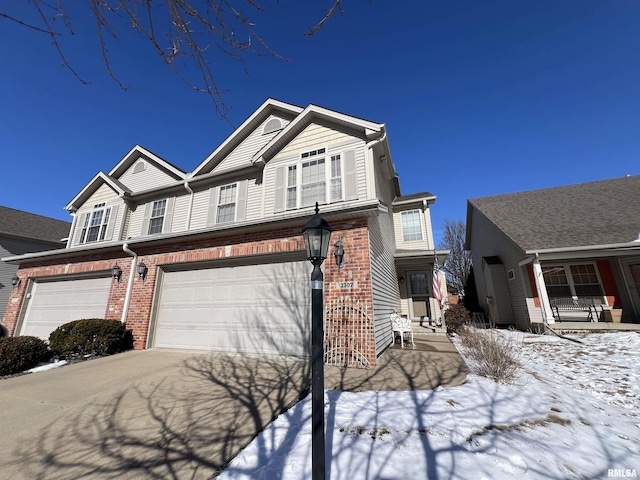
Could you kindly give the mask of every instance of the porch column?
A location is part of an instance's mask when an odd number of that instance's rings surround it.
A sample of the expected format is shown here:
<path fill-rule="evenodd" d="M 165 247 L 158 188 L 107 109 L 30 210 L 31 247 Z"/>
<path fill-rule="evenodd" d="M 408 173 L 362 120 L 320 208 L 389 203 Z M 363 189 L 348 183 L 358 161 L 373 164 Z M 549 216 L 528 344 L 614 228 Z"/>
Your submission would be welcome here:
<path fill-rule="evenodd" d="M 541 266 L 539 260 L 537 253 L 532 264 L 535 282 L 540 302 L 543 321 L 546 324 L 554 324 L 555 322 L 551 309 Z"/>

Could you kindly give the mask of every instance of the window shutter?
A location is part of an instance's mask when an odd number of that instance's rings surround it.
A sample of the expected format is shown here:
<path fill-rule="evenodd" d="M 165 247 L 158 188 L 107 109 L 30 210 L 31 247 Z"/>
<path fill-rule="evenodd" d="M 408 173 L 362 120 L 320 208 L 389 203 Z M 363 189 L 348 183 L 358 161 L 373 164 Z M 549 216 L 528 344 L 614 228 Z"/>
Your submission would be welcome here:
<path fill-rule="evenodd" d="M 73 244 L 77 246 L 80 242 L 81 237 L 83 228 L 89 213 L 84 213 L 79 217 L 79 221 L 77 222 L 75 231 L 74 236 L 74 240 Z"/>
<path fill-rule="evenodd" d="M 285 166 L 280 166 L 276 168 L 275 179 L 275 195 L 274 212 L 281 212 L 285 210 L 285 197 L 286 185 Z"/>
<path fill-rule="evenodd" d="M 238 182 L 237 187 L 236 212 L 236 221 L 240 222 L 245 220 L 246 216 L 247 196 L 247 180 L 242 181 Z"/>
<path fill-rule="evenodd" d="M 142 226 L 142 230 L 141 235 L 146 236 L 144 235 L 148 235 L 149 229 L 150 218 L 152 210 L 153 205 L 153 201 L 148 203 L 147 203 L 145 207 L 144 218 Z"/>
<path fill-rule="evenodd" d="M 357 172 L 355 154 L 355 150 L 349 150 L 344 152 L 344 172 L 345 194 L 345 200 L 358 200 Z"/>
<path fill-rule="evenodd" d="M 216 225 L 215 224 L 217 214 L 218 192 L 218 187 L 210 187 L 210 193 L 209 208 L 207 220 L 207 225 L 210 226 Z"/>
<path fill-rule="evenodd" d="M 175 197 L 170 197 L 172 198 L 168 198 L 165 207 L 164 219 L 162 233 L 167 233 L 171 232 L 173 217 L 174 207 L 175 201 Z"/>
<path fill-rule="evenodd" d="M 108 223 L 105 237 L 105 241 L 111 241 L 113 236 L 116 219 L 118 211 L 118 205 L 115 205 L 110 208 L 109 223 Z"/>

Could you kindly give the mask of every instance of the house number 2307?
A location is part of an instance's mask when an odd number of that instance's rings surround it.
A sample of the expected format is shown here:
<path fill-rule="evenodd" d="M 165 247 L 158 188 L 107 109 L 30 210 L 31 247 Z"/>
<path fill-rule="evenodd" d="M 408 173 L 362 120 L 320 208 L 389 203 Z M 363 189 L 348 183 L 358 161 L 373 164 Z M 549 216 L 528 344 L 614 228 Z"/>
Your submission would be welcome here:
<path fill-rule="evenodd" d="M 353 281 L 348 281 L 350 282 L 338 282 L 338 288 L 341 289 L 353 289 L 356 285 L 357 284 Z"/>

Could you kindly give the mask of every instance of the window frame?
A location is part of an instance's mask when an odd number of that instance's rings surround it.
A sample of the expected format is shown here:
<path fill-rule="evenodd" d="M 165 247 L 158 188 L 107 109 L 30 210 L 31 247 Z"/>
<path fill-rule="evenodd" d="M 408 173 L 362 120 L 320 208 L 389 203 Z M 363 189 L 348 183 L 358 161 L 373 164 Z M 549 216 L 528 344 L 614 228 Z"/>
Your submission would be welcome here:
<path fill-rule="evenodd" d="M 569 290 L 569 296 L 572 298 L 599 298 L 602 302 L 603 305 L 608 305 L 607 298 L 597 265 L 595 262 L 574 262 L 558 263 L 554 262 L 540 266 L 542 271 L 548 296 L 552 298 L 557 298 L 556 296 L 549 294 L 549 285 L 545 276 L 545 270 L 548 270 L 556 268 L 562 268 L 567 281 L 567 286 Z M 576 285 L 580 286 L 587 285 L 597 285 L 594 283 L 585 283 L 577 282 L 571 267 L 580 267 L 582 266 L 588 266 L 592 267 L 600 291 L 600 295 L 578 295 L 576 292 Z M 557 284 L 557 286 L 564 286 L 564 284 Z M 551 284 L 552 288 L 555 284 Z"/>
<path fill-rule="evenodd" d="M 79 244 L 84 244 L 95 243 L 105 241 L 105 239 L 111 217 L 112 207 L 103 202 L 104 203 L 95 204 L 92 210 L 86 213 L 84 224 L 81 229 Z M 96 231 L 95 239 L 88 240 L 91 235 L 92 237 L 92 230 Z M 92 223 L 97 220 L 96 218 L 100 213 L 99 222 L 95 225 Z"/>
<path fill-rule="evenodd" d="M 307 208 L 314 205 L 316 201 L 320 204 L 331 204 L 345 201 L 346 194 L 345 189 L 345 156 L 343 150 L 330 152 L 328 147 L 325 146 L 299 153 L 297 161 L 284 164 L 285 172 L 284 187 L 285 191 L 284 206 L 285 211 Z M 317 164 L 321 160 L 324 164 L 322 180 L 303 184 L 304 169 L 313 162 Z M 309 203 L 303 203 L 304 186 L 324 183 L 324 199 L 320 201 L 315 199 Z M 339 199 L 334 193 L 334 186 L 337 178 L 340 183 L 340 192 Z M 335 170 L 338 170 L 339 176 L 333 176 Z M 334 168 L 336 160 L 338 167 Z M 292 182 L 295 177 L 295 183 Z"/>
<path fill-rule="evenodd" d="M 221 224 L 235 222 L 237 215 L 238 193 L 238 182 L 234 182 L 232 183 L 219 186 L 217 190 L 217 197 L 215 217 L 215 225 Z M 233 219 L 221 221 L 220 217 L 221 207 L 226 207 L 233 204 Z M 233 202 L 229 202 L 223 203 L 222 198 L 223 190 L 229 189 L 234 188 L 233 198 Z"/>
<path fill-rule="evenodd" d="M 147 230 L 147 235 L 157 235 L 163 233 L 164 225 L 166 218 L 168 200 L 169 199 L 166 198 L 162 199 L 153 201 L 149 217 L 149 224 Z M 163 203 L 162 208 L 162 214 L 160 215 L 156 214 L 154 217 L 154 212 L 156 212 L 156 204 L 160 204 L 158 203 Z M 153 221 L 158 219 L 162 219 L 161 220 L 158 231 L 151 231 L 158 228 L 158 223 Z"/>
<path fill-rule="evenodd" d="M 424 241 L 425 237 L 424 227 L 423 223 L 422 215 L 422 211 L 417 208 L 400 212 L 400 221 L 402 232 L 402 238 L 404 243 L 419 242 Z M 417 214 L 417 219 L 419 227 L 420 238 L 407 238 L 408 234 L 405 223 L 404 217 L 409 214 Z"/>

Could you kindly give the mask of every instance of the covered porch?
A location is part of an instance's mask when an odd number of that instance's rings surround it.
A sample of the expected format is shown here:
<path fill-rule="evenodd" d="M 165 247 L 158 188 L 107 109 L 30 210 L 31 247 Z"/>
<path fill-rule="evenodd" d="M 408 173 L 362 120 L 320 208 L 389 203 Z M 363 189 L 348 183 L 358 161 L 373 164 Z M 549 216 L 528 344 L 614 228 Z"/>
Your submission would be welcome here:
<path fill-rule="evenodd" d="M 449 253 L 449 250 L 397 250 L 394 254 L 396 272 L 400 294 L 400 315 L 411 320 L 414 332 L 444 332 L 445 330 L 443 314 L 447 306 L 447 290 L 445 274 L 442 270 L 435 272 L 440 283 L 440 294 L 438 295 L 437 286 L 434 290 L 434 272 L 436 268 L 436 258 L 440 269 L 444 264 Z"/>
<path fill-rule="evenodd" d="M 530 256 L 519 265 L 527 271 L 525 277 L 528 281 L 529 293 L 527 301 L 531 324 L 540 324 L 555 325 L 554 329 L 571 330 L 640 330 L 640 264 L 640 241 L 636 244 L 608 245 L 550 249 L 525 252 Z"/>

